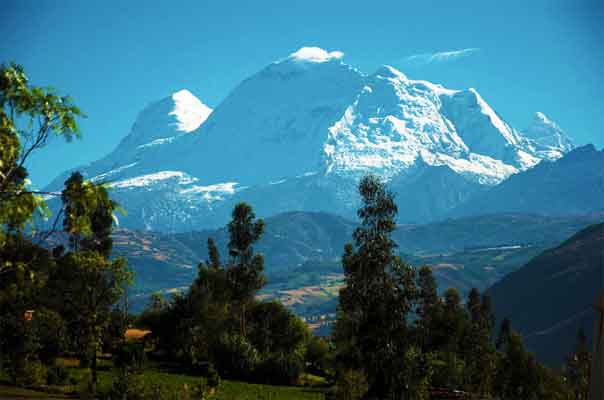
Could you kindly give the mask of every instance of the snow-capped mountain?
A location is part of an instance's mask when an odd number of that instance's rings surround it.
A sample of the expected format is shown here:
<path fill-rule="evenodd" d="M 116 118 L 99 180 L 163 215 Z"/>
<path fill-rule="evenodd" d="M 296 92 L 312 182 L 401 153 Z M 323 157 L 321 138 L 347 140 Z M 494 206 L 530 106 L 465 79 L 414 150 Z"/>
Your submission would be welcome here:
<path fill-rule="evenodd" d="M 552 121 L 541 112 L 536 112 L 529 126 L 522 133 L 529 141 L 529 145 L 533 147 L 536 153 L 549 158 L 559 158 L 566 152 L 568 152 L 574 148 L 574 144 L 555 122 Z"/>
<path fill-rule="evenodd" d="M 385 66 L 369 76 L 343 62 L 343 54 L 310 47 L 301 49 L 287 57 L 269 65 L 237 86 L 213 111 L 185 89 L 148 107 L 140 113 L 131 131 L 110 155 L 80 169 L 87 178 L 112 182 L 114 196 L 129 213 L 121 222 L 128 227 L 168 231 L 183 231 L 225 224 L 235 201 L 248 201 L 263 216 L 291 210 L 327 211 L 353 217 L 358 203 L 356 184 L 363 174 L 374 173 L 389 181 L 399 200 L 401 221 L 426 221 L 442 216 L 474 194 L 499 183 L 514 174 L 532 167 L 543 159 L 557 159 L 574 147 L 557 125 L 539 112 L 534 123 L 523 132 L 516 131 L 494 111 L 475 89 L 453 90 L 425 81 L 411 80 L 393 67 Z M 53 181 L 50 189 L 59 190 L 68 173 Z"/>

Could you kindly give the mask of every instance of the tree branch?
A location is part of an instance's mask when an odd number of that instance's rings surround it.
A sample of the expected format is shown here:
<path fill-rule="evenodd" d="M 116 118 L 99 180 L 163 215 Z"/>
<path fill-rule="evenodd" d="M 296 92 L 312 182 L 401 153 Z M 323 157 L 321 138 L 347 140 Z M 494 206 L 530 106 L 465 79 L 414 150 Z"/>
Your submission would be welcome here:
<path fill-rule="evenodd" d="M 45 234 L 41 239 L 37 241 L 37 244 L 41 244 L 41 243 L 46 241 L 49 237 L 57 231 L 56 227 L 57 227 L 58 222 L 63 213 L 64 209 L 62 207 L 61 210 L 57 214 L 50 230 L 45 232 Z"/>

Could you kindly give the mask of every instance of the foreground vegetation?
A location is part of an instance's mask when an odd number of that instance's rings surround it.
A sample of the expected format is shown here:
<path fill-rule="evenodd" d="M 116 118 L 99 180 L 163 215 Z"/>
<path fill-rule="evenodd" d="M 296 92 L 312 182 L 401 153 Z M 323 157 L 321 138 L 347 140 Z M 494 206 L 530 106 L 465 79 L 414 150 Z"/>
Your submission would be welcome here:
<path fill-rule="evenodd" d="M 201 377 L 171 372 L 162 372 L 160 368 L 148 366 L 133 378 L 132 390 L 136 390 L 140 398 L 191 399 L 198 398 L 196 390 L 201 386 L 207 386 L 207 380 Z M 274 399 L 297 400 L 316 400 L 323 399 L 325 388 L 321 386 L 275 386 L 223 380 L 218 390 L 210 398 L 220 400 L 240 399 L 247 400 Z M 87 394 L 87 387 L 85 383 L 90 373 L 88 369 L 67 366 L 66 371 L 69 376 L 69 383 L 65 385 L 48 385 L 40 387 L 35 390 L 19 388 L 12 385 L 9 378 L 0 376 L 0 398 L 68 398 L 79 397 Z M 108 368 L 99 370 L 97 393 L 98 397 L 108 397 L 112 392 L 113 385 L 119 377 L 119 371 Z"/>
<path fill-rule="evenodd" d="M 166 299 L 158 293 L 140 316 L 129 315 L 126 291 L 133 279 L 123 258 L 111 258 L 113 217 L 118 208 L 103 183 L 87 181 L 76 171 L 66 180 L 64 189 L 59 195 L 63 205 L 49 233 L 33 235 L 26 227 L 37 211 L 45 209 L 41 193 L 30 190 L 24 165 L 30 154 L 45 144 L 51 132 L 69 138 L 77 134 L 75 119 L 81 113 L 69 101 L 41 88 L 30 87 L 20 66 L 0 67 L 0 226 L 0 370 L 12 385 L 72 392 L 83 398 L 128 399 L 273 399 L 312 399 L 327 396 L 342 399 L 426 399 L 454 393 L 462 398 L 535 399 L 584 399 L 589 356 L 584 338 L 580 336 L 577 352 L 571 357 L 564 375 L 541 366 L 526 349 L 508 319 L 496 330 L 489 297 L 472 288 L 464 302 L 456 289 L 447 289 L 441 298 L 430 267 L 415 268 L 402 260 L 391 237 L 398 210 L 393 196 L 376 176 L 366 176 L 358 186 L 363 203 L 358 213 L 362 224 L 353 232 L 353 242 L 345 246 L 342 261 L 344 276 L 333 335 L 328 340 L 312 336 L 306 324 L 279 302 L 258 302 L 257 295 L 266 283 L 263 255 L 254 251 L 254 246 L 264 233 L 264 221 L 257 218 L 248 203 L 236 204 L 229 227 L 228 254 L 220 254 L 212 238 L 207 241 L 209 259 L 199 263 L 197 277 L 187 291 Z M 126 341 L 125 332 L 131 325 L 151 332 L 139 341 Z M 59 225 L 68 240 L 49 247 L 47 239 Z M 299 387 L 310 380 L 330 387 L 329 391 Z M 65 365 L 64 355 L 76 357 L 78 367 Z"/>

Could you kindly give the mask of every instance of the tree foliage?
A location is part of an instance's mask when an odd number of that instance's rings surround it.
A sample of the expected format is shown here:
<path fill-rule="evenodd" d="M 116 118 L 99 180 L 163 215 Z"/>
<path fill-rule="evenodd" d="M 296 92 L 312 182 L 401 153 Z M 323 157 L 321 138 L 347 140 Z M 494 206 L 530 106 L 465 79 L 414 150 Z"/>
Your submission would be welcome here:
<path fill-rule="evenodd" d="M 358 213 L 362 225 L 353 232 L 354 244 L 346 244 L 342 260 L 345 276 L 345 286 L 340 292 L 338 312 L 334 335 L 337 347 L 338 362 L 352 369 L 364 371 L 369 385 L 369 394 L 382 398 L 399 392 L 410 383 L 393 377 L 390 372 L 399 367 L 400 362 L 404 357 L 410 343 L 410 334 L 407 318 L 412 309 L 417 294 L 414 282 L 414 270 L 400 259 L 395 253 L 396 245 L 390 236 L 395 227 L 395 220 L 397 209 L 393 196 L 375 176 L 367 176 L 360 181 L 359 188 L 363 204 Z"/>
<path fill-rule="evenodd" d="M 588 348 L 587 338 L 584 331 L 580 329 L 577 334 L 577 340 L 575 350 L 567 357 L 566 366 L 566 377 L 569 383 L 570 388 L 573 393 L 575 400 L 587 400 L 589 393 L 589 378 L 591 359 L 591 355 Z"/>
<path fill-rule="evenodd" d="M 140 317 L 139 324 L 152 330 L 160 349 L 198 373 L 203 373 L 209 365 L 215 365 L 221 376 L 270 383 L 291 383 L 297 380 L 304 367 L 304 355 L 310 333 L 305 323 L 279 303 L 257 301 L 255 296 L 266 281 L 263 272 L 263 256 L 254 252 L 253 245 L 261 238 L 264 228 L 264 221 L 256 219 L 251 207 L 243 202 L 235 206 L 228 228 L 230 236 L 228 245 L 229 255 L 226 265 L 222 263 L 220 255 L 213 239 L 207 240 L 208 260 L 199 264 L 196 278 L 186 293 L 176 295 L 167 305 L 157 299 Z"/>
<path fill-rule="evenodd" d="M 28 174 L 26 168 L 26 162 L 33 153 L 46 145 L 51 135 L 60 136 L 69 141 L 80 134 L 75 120 L 83 115 L 69 97 L 57 96 L 53 90 L 31 86 L 22 67 L 16 64 L 0 65 L 0 226 L 0 246 L 4 241 L 5 233 L 23 228 L 26 222 L 30 221 L 35 211 L 45 203 L 40 196 L 29 188 Z"/>
<path fill-rule="evenodd" d="M 341 290 L 334 334 L 338 371 L 337 391 L 345 398 L 350 397 L 348 380 L 352 372 L 361 374 L 366 380 L 366 398 L 421 399 L 429 397 L 430 387 L 445 391 L 462 390 L 477 398 L 526 399 L 549 398 L 565 398 L 565 384 L 559 375 L 538 364 L 532 355 L 525 350 L 520 335 L 512 330 L 510 320 L 504 320 L 496 344 L 492 341 L 494 322 L 490 298 L 476 289 L 471 289 L 465 302 L 456 288 L 448 288 L 439 296 L 437 283 L 429 266 L 422 266 L 417 273 L 400 259 L 390 235 L 395 226 L 396 208 L 393 197 L 375 176 L 367 176 L 358 184 L 363 206 L 357 211 L 362 225 L 353 232 L 354 243 L 346 245 L 342 260 L 345 276 L 345 285 Z"/>
<path fill-rule="evenodd" d="M 63 226 L 69 238 L 69 250 L 66 254 L 62 245 L 50 251 L 26 237 L 25 224 L 33 218 L 35 211 L 45 209 L 41 194 L 56 196 L 57 194 L 32 191 L 27 180 L 26 162 L 33 153 L 47 144 L 51 136 L 60 136 L 68 141 L 80 135 L 75 118 L 83 116 L 70 98 L 57 96 L 53 90 L 30 86 L 23 69 L 16 64 L 0 66 L 0 315 L 0 329 L 3 355 L 8 353 L 15 376 L 40 362 L 50 365 L 56 356 L 66 350 L 77 351 L 84 360 L 90 360 L 96 367 L 96 353 L 100 349 L 111 311 L 132 278 L 123 259 L 109 259 L 112 248 L 111 232 L 113 227 L 113 214 L 118 208 L 103 185 L 85 181 L 81 174 L 76 172 L 70 176 L 62 193 L 63 209 L 56 217 L 56 222 L 63 216 Z M 36 237 L 49 249 L 50 243 L 43 243 L 50 237 L 50 233 Z M 93 367 L 93 379 L 97 371 Z"/>
<path fill-rule="evenodd" d="M 111 234 L 114 221 L 114 214 L 118 209 L 117 203 L 110 199 L 107 189 L 103 184 L 96 184 L 89 181 L 85 181 L 82 175 L 76 171 L 66 180 L 64 189 L 60 195 L 64 205 L 64 216 L 63 223 L 64 231 L 69 234 L 70 247 L 75 251 L 95 251 L 107 257 L 111 254 L 112 242 Z"/>

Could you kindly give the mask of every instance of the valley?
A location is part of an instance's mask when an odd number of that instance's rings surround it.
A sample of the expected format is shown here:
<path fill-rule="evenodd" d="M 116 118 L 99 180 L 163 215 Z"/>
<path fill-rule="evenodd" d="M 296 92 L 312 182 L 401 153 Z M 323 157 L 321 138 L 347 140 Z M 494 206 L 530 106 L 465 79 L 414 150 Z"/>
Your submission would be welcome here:
<path fill-rule="evenodd" d="M 415 267 L 431 265 L 441 290 L 454 286 L 464 295 L 473 287 L 484 290 L 547 249 L 556 246 L 586 226 L 604 221 L 604 214 L 550 217 L 510 213 L 504 214 L 456 219 L 425 225 L 404 225 L 397 228 L 393 235 L 403 259 Z M 339 288 L 344 280 L 340 258 L 345 244 L 349 240 L 356 224 L 343 218 L 327 214 L 295 212 L 275 216 L 265 220 L 267 232 L 257 245 L 257 251 L 266 254 L 266 272 L 269 284 L 260 293 L 261 299 L 278 299 L 299 315 L 308 318 L 334 313 Z M 135 273 L 135 283 L 129 293 L 133 310 L 141 310 L 146 306 L 150 295 L 157 291 L 169 293 L 187 288 L 197 273 L 197 265 L 208 258 L 206 243 L 210 236 L 215 240 L 222 254 L 226 254 L 227 233 L 225 229 L 173 235 L 120 229 L 114 233 L 114 256 L 124 256 Z"/>

